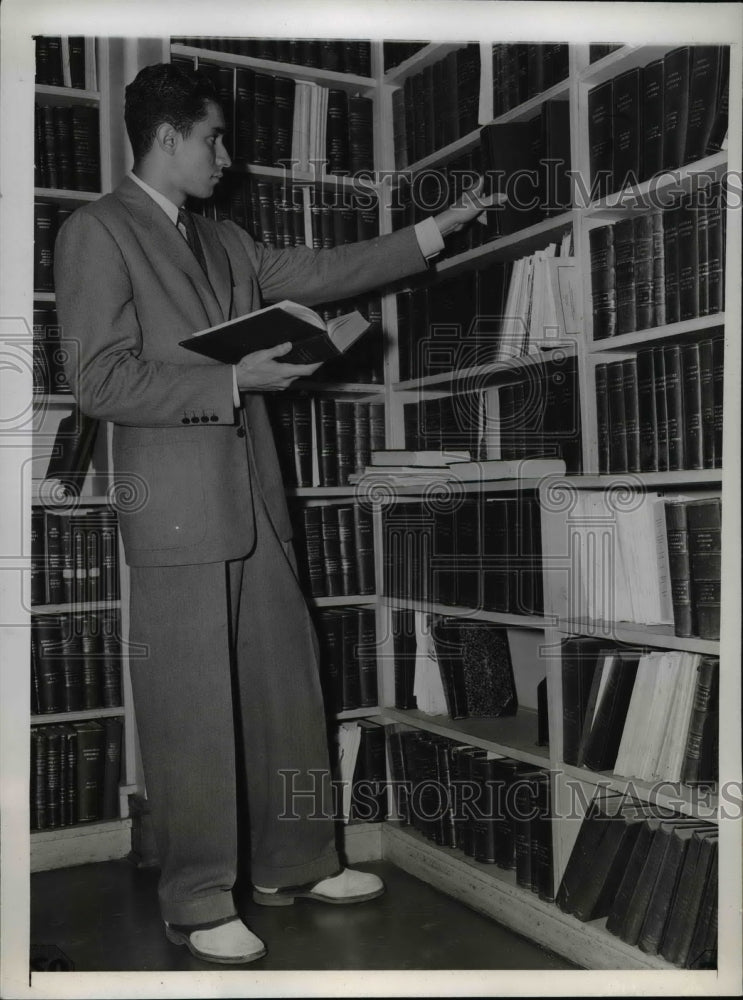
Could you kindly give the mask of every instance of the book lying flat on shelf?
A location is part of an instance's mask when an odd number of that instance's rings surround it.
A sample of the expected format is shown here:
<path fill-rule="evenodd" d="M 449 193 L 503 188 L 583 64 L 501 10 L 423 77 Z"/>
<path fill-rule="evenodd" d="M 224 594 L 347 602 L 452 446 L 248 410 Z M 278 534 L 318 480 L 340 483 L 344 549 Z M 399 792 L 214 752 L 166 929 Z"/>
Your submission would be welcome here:
<path fill-rule="evenodd" d="M 566 463 L 561 459 L 535 459 L 475 461 L 455 461 L 448 465 L 426 464 L 377 465 L 372 458 L 372 465 L 367 467 L 363 473 L 354 473 L 349 476 L 349 484 L 357 484 L 366 480 L 397 482 L 409 485 L 425 484 L 429 482 L 465 482 L 486 480 L 533 479 L 551 475 L 565 475 Z M 398 452 L 402 455 L 440 455 L 441 453 L 419 452 Z"/>
<path fill-rule="evenodd" d="M 461 450 L 453 451 L 441 450 L 404 450 L 389 449 L 371 452 L 371 465 L 383 467 L 408 467 L 412 466 L 435 467 L 445 467 L 452 464 L 470 461 L 470 452 Z"/>
<path fill-rule="evenodd" d="M 202 331 L 179 343 L 187 349 L 228 364 L 235 364 L 247 354 L 274 347 L 290 341 L 293 349 L 278 359 L 281 363 L 298 364 L 311 364 L 325 361 L 343 354 L 369 327 L 369 323 L 357 310 L 326 322 L 316 312 L 300 304 L 286 300 Z"/>

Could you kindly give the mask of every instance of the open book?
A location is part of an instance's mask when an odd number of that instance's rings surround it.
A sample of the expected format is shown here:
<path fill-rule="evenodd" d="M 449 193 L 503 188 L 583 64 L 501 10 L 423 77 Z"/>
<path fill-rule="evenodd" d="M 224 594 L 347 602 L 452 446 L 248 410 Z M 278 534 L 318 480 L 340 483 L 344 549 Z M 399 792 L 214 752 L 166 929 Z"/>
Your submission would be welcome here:
<path fill-rule="evenodd" d="M 317 313 L 305 306 L 286 300 L 273 305 L 204 330 L 181 342 L 181 346 L 224 363 L 235 364 L 247 354 L 289 342 L 293 345 L 291 351 L 279 359 L 281 363 L 308 364 L 322 362 L 342 354 L 369 328 L 369 323 L 357 310 L 326 322 Z"/>

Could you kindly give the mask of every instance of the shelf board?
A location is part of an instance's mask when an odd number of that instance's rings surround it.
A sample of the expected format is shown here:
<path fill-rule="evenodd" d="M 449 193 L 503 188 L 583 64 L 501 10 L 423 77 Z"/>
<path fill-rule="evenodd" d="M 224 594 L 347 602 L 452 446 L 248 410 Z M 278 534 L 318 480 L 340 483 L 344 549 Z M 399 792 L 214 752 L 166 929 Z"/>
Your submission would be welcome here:
<path fill-rule="evenodd" d="M 76 203 L 86 203 L 96 201 L 102 197 L 101 192 L 95 192 L 79 191 L 67 189 L 43 188 L 34 188 L 34 197 L 37 199 L 42 199 L 58 201 L 68 201 Z"/>
<path fill-rule="evenodd" d="M 621 642 L 635 645 L 652 646 L 666 649 L 679 650 L 706 655 L 720 656 L 720 640 L 711 640 L 692 637 L 678 637 L 674 635 L 672 626 L 656 625 L 655 626 L 621 622 L 613 623 L 594 622 L 560 619 L 557 626 L 560 631 L 570 635 L 597 636 L 608 641 Z"/>
<path fill-rule="evenodd" d="M 575 340 L 567 340 L 548 348 L 541 348 L 539 354 L 527 354 L 504 361 L 475 366 L 399 382 L 392 385 L 393 391 L 407 391 L 448 385 L 463 380 L 470 381 L 474 378 L 481 378 L 482 376 L 507 374 L 550 361 L 551 351 L 559 351 L 562 357 L 574 357 L 577 352 Z"/>
<path fill-rule="evenodd" d="M 416 74 L 430 65 L 439 61 L 451 52 L 462 48 L 465 43 L 435 43 L 431 42 L 385 74 L 383 80 L 384 84 L 402 84 L 405 78 Z"/>
<path fill-rule="evenodd" d="M 537 711 L 521 707 L 516 715 L 497 718 L 469 718 L 452 720 L 446 716 L 430 715 L 417 710 L 402 710 L 384 706 L 380 711 L 385 718 L 446 737 L 459 742 L 478 746 L 505 756 L 509 756 L 541 768 L 550 768 L 549 747 L 536 746 L 537 726 Z"/>
<path fill-rule="evenodd" d="M 335 597 L 313 597 L 309 599 L 312 605 L 319 608 L 326 608 L 365 605 L 375 605 L 377 598 L 373 593 L 372 595 L 360 595 L 348 597 L 341 596 Z"/>
<path fill-rule="evenodd" d="M 407 485 L 392 481 L 384 476 L 384 467 L 379 467 L 379 476 L 369 473 L 355 486 L 357 498 L 372 506 L 387 504 L 408 498 L 412 501 L 417 498 L 425 496 L 431 499 L 436 497 L 436 488 L 439 487 L 449 495 L 457 495 L 471 493 L 490 493 L 535 491 L 554 480 L 554 476 L 529 479 L 477 479 L 470 481 L 463 481 L 456 478 L 456 466 L 452 466 L 452 479 L 431 481 L 425 485 Z M 514 619 L 514 625 L 524 621 L 524 616 L 505 616 Z M 564 477 L 559 477 L 560 484 L 564 483 Z M 490 615 L 490 611 L 477 614 Z"/>
<path fill-rule="evenodd" d="M 55 724 L 123 716 L 126 710 L 122 706 L 114 708 L 101 708 L 68 712 L 48 713 L 31 716 L 31 725 Z"/>
<path fill-rule="evenodd" d="M 34 405 L 67 406 L 74 405 L 76 402 L 74 395 L 71 393 L 34 393 L 33 398 Z"/>
<path fill-rule="evenodd" d="M 121 600 L 112 600 L 110 601 L 84 602 L 58 604 L 52 605 L 36 605 L 31 608 L 31 614 L 56 614 L 71 613 L 71 614 L 121 608 Z"/>
<path fill-rule="evenodd" d="M 308 186 L 318 186 L 343 190 L 368 192 L 372 190 L 376 192 L 381 186 L 374 181 L 371 171 L 368 178 L 356 179 L 350 176 L 345 176 L 327 173 L 318 173 L 312 170 L 308 171 L 291 169 L 280 167 L 254 164 L 236 160 L 228 169 L 228 173 L 245 174 L 252 176 L 261 177 L 278 183 Z"/>
<path fill-rule="evenodd" d="M 285 492 L 288 497 L 318 499 L 340 497 L 354 499 L 356 492 L 356 486 L 348 486 L 339 487 L 288 487 Z"/>
<path fill-rule="evenodd" d="M 35 84 L 35 103 L 50 106 L 87 105 L 96 106 L 100 104 L 101 96 L 99 91 L 81 89 L 40 84 Z"/>
<path fill-rule="evenodd" d="M 66 509 L 82 507 L 91 505 L 98 506 L 112 506 L 112 498 L 105 495 L 88 495 L 72 496 L 57 504 L 55 504 L 52 497 L 42 495 L 38 481 L 33 481 L 32 486 L 32 504 L 43 504 L 47 509 L 58 505 L 62 510 Z"/>
<path fill-rule="evenodd" d="M 559 99 L 563 97 L 568 97 L 570 86 L 570 81 L 567 77 L 543 92 L 534 96 L 521 104 L 505 112 L 494 119 L 494 124 L 500 124 L 528 120 L 535 116 L 545 102 Z"/>
<path fill-rule="evenodd" d="M 725 312 L 684 321 L 604 339 L 591 341 L 588 347 L 588 354 L 601 354 L 609 351 L 620 350 L 630 347 L 640 347 L 662 339 L 681 338 L 706 330 L 710 330 L 725 326 Z"/>
<path fill-rule="evenodd" d="M 45 302 L 54 303 L 56 300 L 56 296 L 54 292 L 33 291 L 33 300 L 36 302 Z"/>
<path fill-rule="evenodd" d="M 304 80 L 353 91 L 363 88 L 369 89 L 376 88 L 377 82 L 374 78 L 320 68 L 264 59 L 232 53 L 225 53 L 215 50 L 198 48 L 180 43 L 171 43 L 170 50 L 172 55 L 195 58 L 201 61 L 234 67 L 247 67 L 263 72 L 299 80 Z"/>
<path fill-rule="evenodd" d="M 496 239 L 435 264 L 432 269 L 438 277 L 452 277 L 458 273 L 492 260 L 511 260 L 521 256 L 526 256 L 539 249 L 544 249 L 551 236 L 557 237 L 572 227 L 576 217 L 574 210 L 541 221 L 515 233 Z"/>
<path fill-rule="evenodd" d="M 621 484 L 623 488 L 634 486 L 638 489 L 648 488 L 661 489 L 674 489 L 683 487 L 706 486 L 713 488 L 719 487 L 722 481 L 722 469 L 690 470 L 680 470 L 664 472 L 639 472 L 569 475 L 564 477 L 564 483 L 577 489 L 605 489 L 613 485 Z"/>
<path fill-rule="evenodd" d="M 642 212 L 654 207 L 661 208 L 666 204 L 667 195 L 689 193 L 693 188 L 697 176 L 702 175 L 709 181 L 718 180 L 722 177 L 727 166 L 727 151 L 720 151 L 701 159 L 672 170 L 668 170 L 631 188 L 621 191 L 612 193 L 605 198 L 593 202 L 585 208 L 585 214 L 589 217 L 611 217 L 622 216 L 628 211 Z"/>
<path fill-rule="evenodd" d="M 717 819 L 718 797 L 716 786 L 709 789 L 664 781 L 652 782 L 618 776 L 609 771 L 595 772 L 588 769 L 563 763 L 560 767 L 563 774 L 580 781 L 636 796 L 640 799 L 661 807 L 666 807 L 696 818 L 713 821 Z"/>
<path fill-rule="evenodd" d="M 332 716 L 332 721 L 339 722 L 350 721 L 362 718 L 368 718 L 371 716 L 378 716 L 382 710 L 377 706 L 339 711 Z"/>
<path fill-rule="evenodd" d="M 408 826 L 387 822 L 382 827 L 383 857 L 415 876 L 521 934 L 584 967 L 607 970 L 632 969 L 677 970 L 662 958 L 645 954 L 640 949 L 628 945 L 606 931 L 605 920 L 584 923 L 561 911 L 554 903 L 540 899 L 538 895 L 517 886 L 514 872 L 506 872 L 494 866 L 477 863 L 456 849 L 439 847 Z"/>

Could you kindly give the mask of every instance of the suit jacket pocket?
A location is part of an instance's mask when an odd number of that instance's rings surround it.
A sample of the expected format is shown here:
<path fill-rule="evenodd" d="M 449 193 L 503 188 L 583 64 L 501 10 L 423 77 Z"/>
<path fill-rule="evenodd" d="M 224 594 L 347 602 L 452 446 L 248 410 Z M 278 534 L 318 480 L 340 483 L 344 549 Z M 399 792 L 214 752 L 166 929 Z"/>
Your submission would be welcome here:
<path fill-rule="evenodd" d="M 117 504 L 122 535 L 127 553 L 133 549 L 170 550 L 195 546 L 203 540 L 207 531 L 207 517 L 202 478 L 199 443 L 194 441 L 170 443 L 151 442 L 137 447 L 128 444 L 115 450 L 115 462 L 117 489 Z"/>

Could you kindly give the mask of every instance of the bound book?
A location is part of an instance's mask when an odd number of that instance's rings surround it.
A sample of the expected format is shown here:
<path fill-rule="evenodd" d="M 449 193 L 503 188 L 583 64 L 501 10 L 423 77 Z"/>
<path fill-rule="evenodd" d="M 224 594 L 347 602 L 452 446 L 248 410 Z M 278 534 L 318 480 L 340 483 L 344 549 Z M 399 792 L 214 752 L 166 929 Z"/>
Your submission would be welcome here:
<path fill-rule="evenodd" d="M 275 347 L 283 343 L 292 342 L 292 349 L 280 359 L 281 363 L 296 364 L 320 363 L 343 354 L 371 325 L 357 310 L 326 322 L 313 310 L 294 302 L 285 300 L 276 304 L 201 331 L 179 344 L 187 349 L 227 364 L 235 364 L 247 354 Z"/>

